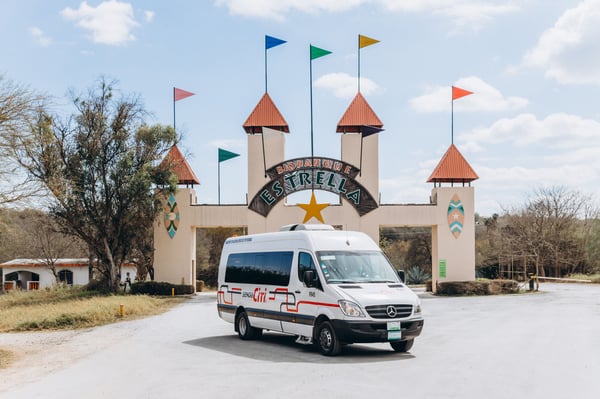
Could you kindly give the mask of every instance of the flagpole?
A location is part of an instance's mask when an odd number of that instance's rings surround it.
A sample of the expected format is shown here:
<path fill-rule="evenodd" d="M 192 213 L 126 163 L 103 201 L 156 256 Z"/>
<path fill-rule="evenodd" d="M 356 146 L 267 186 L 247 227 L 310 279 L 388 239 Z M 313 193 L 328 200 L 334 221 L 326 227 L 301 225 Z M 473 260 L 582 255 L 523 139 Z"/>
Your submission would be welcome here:
<path fill-rule="evenodd" d="M 175 92 L 176 88 L 174 86 L 173 89 L 173 126 L 175 133 L 176 131 L 176 122 L 175 105 L 176 102 L 175 97 Z"/>
<path fill-rule="evenodd" d="M 360 35 L 358 35 L 358 91 L 360 94 Z"/>
<path fill-rule="evenodd" d="M 263 159 L 264 175 L 265 179 L 267 177 L 266 170 L 266 163 L 265 146 L 264 137 L 265 133 L 264 128 L 263 126 L 261 129 L 262 133 L 261 134 L 262 147 Z"/>
<path fill-rule="evenodd" d="M 218 165 L 218 205 L 220 205 L 220 166 L 221 162 L 219 160 Z"/>
<path fill-rule="evenodd" d="M 268 90 L 267 89 L 267 47 L 265 43 L 265 62 L 264 60 L 265 68 L 265 92 L 266 94 Z"/>
<path fill-rule="evenodd" d="M 314 158 L 313 134 L 313 125 L 312 104 L 312 57 L 309 58 L 311 58 L 310 63 L 310 155 L 311 159 Z M 309 46 L 309 50 L 310 52 L 310 48 Z"/>
<path fill-rule="evenodd" d="M 363 142 L 364 138 L 362 132 L 361 133 L 361 140 L 360 153 L 359 170 L 359 176 L 362 176 L 362 167 L 363 149 Z"/>
<path fill-rule="evenodd" d="M 453 144 L 453 105 L 454 101 L 452 98 L 451 103 L 451 144 Z"/>

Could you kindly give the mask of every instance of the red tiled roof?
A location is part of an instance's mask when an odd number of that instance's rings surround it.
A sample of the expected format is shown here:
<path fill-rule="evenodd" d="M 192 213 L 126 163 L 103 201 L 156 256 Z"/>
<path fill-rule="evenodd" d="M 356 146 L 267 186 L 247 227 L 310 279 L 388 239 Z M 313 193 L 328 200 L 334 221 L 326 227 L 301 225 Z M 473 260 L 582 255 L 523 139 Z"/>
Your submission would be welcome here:
<path fill-rule="evenodd" d="M 27 259 L 19 258 L 0 264 L 2 268 L 12 269 L 37 267 L 44 268 L 48 266 L 48 260 L 42 259 Z M 54 266 L 59 267 L 89 267 L 90 262 L 96 264 L 96 261 L 91 261 L 87 258 L 59 258 L 54 260 Z M 135 264 L 126 261 L 122 266 L 135 267 Z"/>
<path fill-rule="evenodd" d="M 458 150 L 454 144 L 450 146 L 427 181 L 435 183 L 440 182 L 446 182 L 459 183 L 470 182 L 479 178 L 478 176 L 466 160 Z"/>
<path fill-rule="evenodd" d="M 198 179 L 188 163 L 176 145 L 174 145 L 169 151 L 160 165 L 164 165 L 166 162 L 170 163 L 172 169 L 178 179 L 178 184 L 200 184 Z"/>
<path fill-rule="evenodd" d="M 380 128 L 384 125 L 359 91 L 338 123 L 336 131 L 341 133 L 352 132 L 361 132 L 361 126 L 372 126 Z"/>
<path fill-rule="evenodd" d="M 266 127 L 284 132 L 289 133 L 289 126 L 273 102 L 269 95 L 265 91 L 265 93 L 247 119 L 243 125 L 243 127 L 248 134 L 257 133 L 262 133 L 262 127 Z"/>

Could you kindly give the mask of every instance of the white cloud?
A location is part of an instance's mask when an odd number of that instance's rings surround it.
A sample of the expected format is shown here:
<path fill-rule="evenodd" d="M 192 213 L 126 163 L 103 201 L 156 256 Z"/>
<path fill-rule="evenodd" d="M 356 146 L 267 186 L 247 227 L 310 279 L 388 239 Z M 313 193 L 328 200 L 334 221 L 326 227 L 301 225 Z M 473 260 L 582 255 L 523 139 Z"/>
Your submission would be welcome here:
<path fill-rule="evenodd" d="M 120 2 L 116 0 L 109 0 L 101 3 L 96 7 L 89 6 L 85 1 L 81 3 L 78 9 L 73 9 L 68 7 L 61 11 L 61 15 L 68 20 L 75 21 L 77 26 L 82 28 L 91 32 L 91 38 L 93 42 L 98 43 L 112 45 L 121 45 L 135 40 L 132 30 L 140 25 L 135 19 L 132 5 L 129 3 Z"/>
<path fill-rule="evenodd" d="M 527 99 L 520 97 L 506 97 L 497 89 L 477 77 L 466 77 L 458 80 L 454 86 L 473 92 L 474 94 L 458 99 L 454 101 L 454 112 L 504 111 L 525 108 L 529 103 Z M 418 112 L 434 112 L 449 111 L 452 105 L 451 102 L 452 93 L 451 86 L 432 86 L 425 89 L 426 94 L 410 100 L 411 107 Z"/>
<path fill-rule="evenodd" d="M 45 47 L 49 46 L 52 42 L 51 38 L 48 37 L 40 28 L 36 27 L 30 27 L 29 29 L 30 33 L 36 42 L 42 46 Z"/>
<path fill-rule="evenodd" d="M 213 147 L 214 148 L 220 148 L 229 150 L 234 149 L 241 149 L 245 148 L 245 144 L 246 144 L 243 140 L 233 139 L 223 139 L 221 140 L 214 140 L 209 142 L 209 146 Z"/>
<path fill-rule="evenodd" d="M 336 12 L 348 10 L 370 1 L 367 0 L 216 0 L 215 3 L 219 6 L 226 6 L 232 14 L 270 19 L 281 21 L 285 20 L 286 14 L 294 11 L 298 11 L 306 13 L 331 12 Z"/>
<path fill-rule="evenodd" d="M 496 1 L 480 0 L 350 0 L 214 0 L 217 5 L 227 7 L 232 14 L 271 19 L 283 21 L 288 13 L 298 11 L 307 13 L 330 12 L 338 12 L 350 10 L 362 6 L 370 6 L 379 7 L 391 12 L 409 12 L 424 13 L 428 12 L 450 18 L 454 26 L 461 28 L 477 29 L 499 16 L 514 12 L 519 10 L 518 2 L 514 0 Z"/>
<path fill-rule="evenodd" d="M 562 84 L 600 84 L 600 53 L 597 48 L 597 44 L 600 40 L 600 0 L 585 0 L 576 7 L 568 10 L 559 18 L 553 27 L 545 31 L 541 36 L 536 46 L 525 54 L 523 61 L 524 66 L 543 68 L 546 77 L 555 79 Z"/>
<path fill-rule="evenodd" d="M 503 1 L 461 0 L 376 0 L 390 11 L 419 12 L 423 13 L 428 12 L 446 17 L 450 17 L 454 25 L 458 28 L 468 28 L 471 30 L 477 30 L 497 17 L 518 11 L 520 8 L 515 1 Z"/>
<path fill-rule="evenodd" d="M 556 113 L 548 116 L 542 120 L 537 119 L 534 114 L 521 114 L 513 118 L 502 118 L 489 127 L 476 129 L 469 133 L 461 134 L 457 140 L 462 143 L 471 150 L 479 149 L 483 144 L 512 143 L 517 146 L 543 146 L 547 148 L 561 149 L 596 148 L 596 154 L 600 154 L 600 122 L 565 113 Z"/>
<path fill-rule="evenodd" d="M 155 12 L 149 10 L 145 10 L 147 11 L 144 11 L 145 21 L 149 23 L 153 21 L 155 14 Z"/>
<path fill-rule="evenodd" d="M 345 99 L 354 97 L 356 95 L 358 88 L 358 83 L 357 78 L 345 73 L 331 73 L 322 76 L 315 81 L 315 87 L 317 87 L 333 91 L 333 92 L 336 97 Z M 377 93 L 380 89 L 376 83 L 367 78 L 361 77 L 360 81 L 361 83 L 361 93 L 365 95 L 369 95 Z"/>

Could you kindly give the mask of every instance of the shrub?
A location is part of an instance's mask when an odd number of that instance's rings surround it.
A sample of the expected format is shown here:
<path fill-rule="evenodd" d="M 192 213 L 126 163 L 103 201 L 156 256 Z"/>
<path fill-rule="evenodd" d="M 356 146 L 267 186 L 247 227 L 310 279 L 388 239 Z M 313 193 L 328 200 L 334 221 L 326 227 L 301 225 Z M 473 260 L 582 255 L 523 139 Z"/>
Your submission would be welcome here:
<path fill-rule="evenodd" d="M 495 279 L 499 277 L 499 266 L 497 265 L 489 265 L 487 266 L 480 266 L 476 267 L 476 277 L 478 278 Z"/>
<path fill-rule="evenodd" d="M 419 284 L 425 284 L 427 280 L 431 280 L 431 274 L 426 272 L 421 266 L 413 266 L 406 271 L 406 284 L 410 284 L 414 285 Z"/>
<path fill-rule="evenodd" d="M 91 279 L 84 287 L 85 290 L 88 291 L 103 293 L 108 293 L 110 292 L 107 281 L 103 280 Z"/>
<path fill-rule="evenodd" d="M 216 267 L 209 267 L 207 268 L 199 269 L 197 272 L 197 280 L 203 280 L 206 287 L 213 287 L 213 288 L 217 286 L 218 270 Z"/>
<path fill-rule="evenodd" d="M 152 295 L 167 296 L 172 294 L 173 287 L 175 291 L 175 295 L 185 295 L 194 293 L 194 286 L 190 285 L 179 285 L 173 284 L 166 282 L 147 281 L 143 282 L 136 282 L 132 284 L 131 289 L 131 294 L 143 294 Z"/>
<path fill-rule="evenodd" d="M 518 293 L 519 289 L 518 282 L 511 280 L 480 280 L 476 281 L 442 282 L 438 283 L 437 292 L 438 295 L 446 295 L 450 296 L 459 295 L 488 295 L 507 294 Z"/>

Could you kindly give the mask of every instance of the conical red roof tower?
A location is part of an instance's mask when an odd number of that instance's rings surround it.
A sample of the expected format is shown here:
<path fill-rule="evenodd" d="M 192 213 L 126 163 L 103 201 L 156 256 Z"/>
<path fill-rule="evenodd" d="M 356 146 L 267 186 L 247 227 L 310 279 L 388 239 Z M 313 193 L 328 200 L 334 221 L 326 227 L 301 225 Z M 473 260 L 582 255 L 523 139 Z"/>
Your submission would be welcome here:
<path fill-rule="evenodd" d="M 265 127 L 289 133 L 289 126 L 275 105 L 267 92 L 265 93 L 247 119 L 243 125 L 243 127 L 248 134 L 258 133 L 262 133 L 262 128 Z"/>
<path fill-rule="evenodd" d="M 458 150 L 454 144 L 451 145 L 442 158 L 426 182 L 440 183 L 444 182 L 453 183 L 469 183 L 479 178 L 478 176 L 466 160 Z"/>
<path fill-rule="evenodd" d="M 173 145 L 161 163 L 161 167 L 162 166 L 168 163 L 171 167 L 174 173 L 178 179 L 178 184 L 191 184 L 192 186 L 195 184 L 200 184 L 198 179 L 188 163 L 181 152 L 178 148 L 177 145 Z"/>
<path fill-rule="evenodd" d="M 361 132 L 361 126 L 371 126 L 379 128 L 383 128 L 383 124 L 366 100 L 362 94 L 358 92 L 355 97 L 338 123 L 336 131 L 342 133 L 357 133 Z"/>

